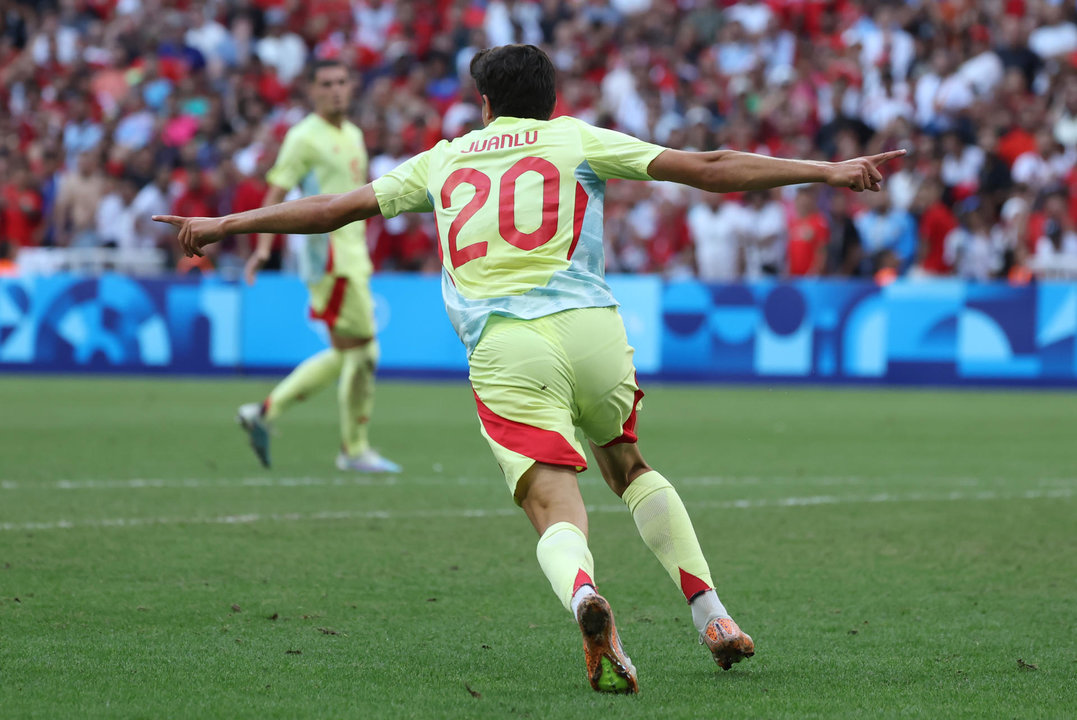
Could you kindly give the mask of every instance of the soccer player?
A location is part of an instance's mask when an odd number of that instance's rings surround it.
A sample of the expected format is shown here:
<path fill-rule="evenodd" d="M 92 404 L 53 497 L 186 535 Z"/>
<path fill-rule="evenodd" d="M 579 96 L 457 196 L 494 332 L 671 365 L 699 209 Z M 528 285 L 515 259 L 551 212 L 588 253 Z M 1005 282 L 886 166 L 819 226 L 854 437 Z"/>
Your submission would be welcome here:
<path fill-rule="evenodd" d="M 238 420 L 249 436 L 251 446 L 265 467 L 270 466 L 270 425 L 289 407 L 339 378 L 338 389 L 341 448 L 335 463 L 339 470 L 398 473 L 402 468 L 370 447 L 368 425 L 372 411 L 378 350 L 369 281 L 373 269 L 367 250 L 364 222 L 350 222 L 327 232 L 311 234 L 300 257 L 300 274 L 309 287 L 311 316 L 323 320 L 329 332 L 331 347 L 305 360 L 272 390 L 262 403 L 246 403 L 238 409 Z M 267 175 L 268 187 L 263 206 L 278 205 L 293 188 L 300 185 L 304 195 L 347 192 L 366 183 L 368 162 L 361 131 L 346 118 L 352 95 L 352 82 L 347 68 L 337 60 L 318 60 L 307 73 L 314 111 L 287 132 L 275 163 Z M 249 283 L 270 257 L 274 233 L 262 233 L 244 271 Z"/>
<path fill-rule="evenodd" d="M 617 304 L 603 278 L 602 207 L 605 183 L 610 178 L 675 181 L 713 192 L 741 191 L 814 181 L 859 190 L 879 190 L 882 177 L 876 166 L 903 153 L 899 151 L 837 163 L 785 160 L 732 151 L 686 152 L 671 150 L 567 117 L 549 120 L 555 101 L 555 70 L 549 58 L 537 47 L 511 44 L 477 53 L 470 67 L 481 97 L 484 128 L 435 146 L 372 183 L 350 193 L 309 198 L 223 218 L 158 218 L 179 227 L 178 239 L 186 254 L 199 254 L 203 246 L 235 232 L 324 232 L 370 216 L 434 211 L 443 263 L 443 292 L 449 316 L 466 347 L 481 428 L 503 472 L 510 491 L 538 532 L 537 559 L 559 600 L 572 612 L 582 632 L 588 678 L 595 691 L 637 692 L 636 670 L 621 645 L 608 602 L 597 594 L 586 513 L 575 475 L 587 466 L 577 430 L 588 439 L 594 458 L 610 488 L 626 502 L 642 537 L 689 603 L 694 624 L 717 664 L 724 669 L 754 653 L 754 641 L 737 626 L 721 602 L 686 510 L 673 486 L 646 462 L 637 444 L 637 409 L 641 396 Z"/>

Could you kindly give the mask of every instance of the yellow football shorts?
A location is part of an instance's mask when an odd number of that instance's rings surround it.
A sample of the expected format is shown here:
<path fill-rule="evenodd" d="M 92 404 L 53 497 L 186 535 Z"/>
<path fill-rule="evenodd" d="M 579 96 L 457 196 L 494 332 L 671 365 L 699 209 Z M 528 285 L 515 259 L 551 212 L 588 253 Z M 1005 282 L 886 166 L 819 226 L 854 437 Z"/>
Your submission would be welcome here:
<path fill-rule="evenodd" d="M 370 289 L 369 278 L 360 276 L 346 276 L 327 273 L 314 283 L 308 286 L 310 298 L 310 317 L 324 321 L 331 332 L 348 337 L 361 338 L 370 338 L 375 336 L 375 324 L 373 308 L 373 299 Z"/>
<path fill-rule="evenodd" d="M 518 480 L 535 462 L 574 467 L 578 472 L 586 468 L 582 440 L 586 438 L 599 446 L 636 441 L 636 411 L 643 394 L 636 383 L 632 347 L 628 345 L 623 323 L 615 307 L 569 310 L 529 321 L 492 315 L 470 359 L 470 379 L 475 394 L 482 433 L 486 437 L 515 500 Z"/>

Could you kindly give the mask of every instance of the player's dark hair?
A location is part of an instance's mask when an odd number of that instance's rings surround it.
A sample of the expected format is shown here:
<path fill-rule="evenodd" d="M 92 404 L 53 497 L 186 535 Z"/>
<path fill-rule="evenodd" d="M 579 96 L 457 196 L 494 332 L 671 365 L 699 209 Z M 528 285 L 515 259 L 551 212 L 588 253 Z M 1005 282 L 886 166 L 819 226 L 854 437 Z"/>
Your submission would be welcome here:
<path fill-rule="evenodd" d="M 556 100 L 554 65 L 546 53 L 534 45 L 514 44 L 485 49 L 476 54 L 470 63 L 470 72 L 480 94 L 488 96 L 493 115 L 548 120 L 552 114 Z"/>
<path fill-rule="evenodd" d="M 339 67 L 347 69 L 346 65 L 341 60 L 329 58 L 331 59 L 319 59 L 312 62 L 307 66 L 306 75 L 307 82 L 313 83 L 316 79 L 318 72 L 325 68 Z"/>

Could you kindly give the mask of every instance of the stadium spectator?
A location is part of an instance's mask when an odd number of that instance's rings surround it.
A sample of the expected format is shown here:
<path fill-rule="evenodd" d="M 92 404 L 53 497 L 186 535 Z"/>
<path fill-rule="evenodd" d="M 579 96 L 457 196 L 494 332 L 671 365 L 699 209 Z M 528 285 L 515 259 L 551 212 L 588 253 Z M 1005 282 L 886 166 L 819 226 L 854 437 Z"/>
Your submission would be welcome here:
<path fill-rule="evenodd" d="M 693 243 L 697 274 L 700 279 L 710 282 L 733 282 L 740 276 L 742 261 L 741 238 L 746 218 L 743 208 L 733 200 L 722 195 L 713 193 L 703 193 L 688 211 L 687 221 L 691 239 Z"/>
<path fill-rule="evenodd" d="M 94 152 L 85 152 L 78 156 L 74 170 L 64 175 L 60 181 L 53 214 L 53 240 L 56 245 L 82 247 L 95 246 L 99 244 L 96 221 L 98 208 L 107 190 L 105 177 L 101 170 L 99 156 Z"/>
<path fill-rule="evenodd" d="M 793 216 L 789 224 L 787 275 L 794 277 L 820 275 L 825 268 L 827 247 L 830 235 L 829 227 L 826 218 L 819 209 L 817 203 L 818 191 L 811 187 L 797 188 L 794 203 Z"/>
<path fill-rule="evenodd" d="M 40 244 L 41 224 L 43 213 L 43 198 L 37 188 L 37 184 L 26 163 L 20 159 L 15 159 L 3 173 L 10 178 L 0 186 L 0 236 L 13 248 L 26 247 Z"/>
<path fill-rule="evenodd" d="M 778 276 L 784 271 L 787 237 L 787 223 L 784 210 L 781 205 L 775 198 L 773 191 L 752 191 L 745 194 L 745 217 L 742 236 L 744 243 L 744 277 L 750 280 L 756 280 L 768 276 Z"/>
<path fill-rule="evenodd" d="M 882 254 L 886 251 L 892 252 L 898 258 L 901 271 L 906 270 L 913 262 L 917 248 L 917 232 L 914 218 L 908 211 L 894 207 L 890 203 L 888 191 L 884 187 L 880 192 L 869 194 L 864 200 L 866 209 L 854 219 L 861 240 L 863 253 L 862 268 L 863 272 L 874 272 L 878 267 Z"/>
<path fill-rule="evenodd" d="M 957 220 L 947 203 L 943 202 L 943 185 L 937 180 L 931 179 L 923 184 L 916 202 L 920 210 L 919 229 L 920 236 L 919 257 L 919 265 L 921 270 L 931 275 L 945 275 L 951 273 L 951 265 L 946 259 L 946 239 L 957 226 Z"/>
<path fill-rule="evenodd" d="M 134 231 L 136 235 L 136 244 L 141 247 L 154 247 L 169 248 L 168 234 L 161 232 L 159 224 L 149 219 L 152 215 L 170 212 L 172 203 L 170 198 L 171 178 L 171 168 L 162 165 L 157 171 L 152 181 L 146 184 L 139 190 L 132 203 L 132 210 L 135 217 Z"/>
<path fill-rule="evenodd" d="M 998 229 L 991 226 L 986 211 L 975 198 L 970 198 L 962 203 L 959 215 L 959 224 L 945 238 L 944 262 L 955 269 L 958 276 L 964 279 L 982 282 L 992 279 L 1002 270 L 1004 247 Z"/>
<path fill-rule="evenodd" d="M 132 249 L 141 245 L 136 234 L 137 210 L 134 202 L 139 191 L 133 181 L 126 178 L 115 178 L 108 182 L 109 190 L 98 205 L 96 221 L 97 226 L 96 233 L 99 245 L 124 249 Z"/>
<path fill-rule="evenodd" d="M 1066 207 L 1066 197 L 1061 193 L 1055 193 L 1048 197 L 1044 205 L 1042 231 L 1035 239 L 1034 262 L 1037 272 L 1041 278 L 1048 279 L 1067 278 L 1072 279 L 1077 276 L 1077 231 Z"/>
<path fill-rule="evenodd" d="M 850 277 L 860 275 L 861 271 L 863 252 L 860 236 L 854 218 L 853 204 L 848 192 L 837 191 L 830 194 L 829 220 L 830 234 L 827 249 L 827 274 Z"/>

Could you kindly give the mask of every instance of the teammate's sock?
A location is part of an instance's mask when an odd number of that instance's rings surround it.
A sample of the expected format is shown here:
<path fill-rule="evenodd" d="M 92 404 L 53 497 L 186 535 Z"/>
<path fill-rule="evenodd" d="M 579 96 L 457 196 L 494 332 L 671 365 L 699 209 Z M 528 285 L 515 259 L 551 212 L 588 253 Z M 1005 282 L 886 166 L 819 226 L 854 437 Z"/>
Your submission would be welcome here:
<path fill-rule="evenodd" d="M 625 491 L 622 497 L 632 514 L 642 539 L 652 551 L 680 589 L 689 603 L 698 595 L 714 588 L 709 569 L 701 550 L 689 516 L 677 492 L 661 474 L 650 470 L 636 478 Z"/>
<path fill-rule="evenodd" d="M 369 436 L 369 419 L 373 408 L 375 371 L 379 354 L 379 348 L 376 340 L 372 339 L 364 345 L 341 351 L 343 361 L 338 392 L 342 446 L 345 453 L 350 456 L 356 456 L 370 449 Z"/>
<path fill-rule="evenodd" d="M 594 587 L 593 576 L 593 559 L 587 545 L 587 540 L 582 530 L 570 522 L 559 522 L 550 526 L 539 539 L 536 550 L 538 561 L 552 588 L 566 609 L 574 612 L 573 601 L 574 595 L 584 586 Z"/>
<path fill-rule="evenodd" d="M 713 588 L 697 595 L 690 603 L 693 622 L 699 632 L 703 633 L 709 620 L 716 618 L 731 618 Z"/>
<path fill-rule="evenodd" d="M 263 414 L 266 419 L 271 421 L 276 419 L 290 406 L 316 392 L 340 375 L 342 360 L 339 352 L 331 347 L 309 358 L 298 366 L 271 391 L 263 406 Z"/>

